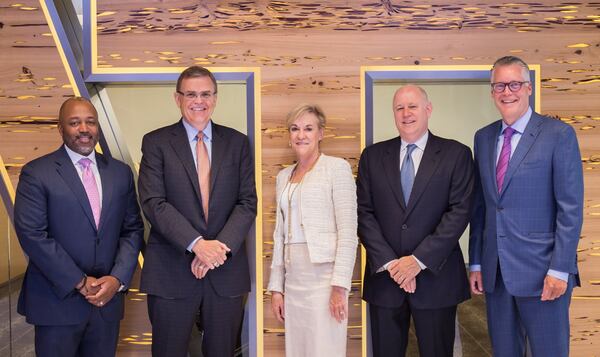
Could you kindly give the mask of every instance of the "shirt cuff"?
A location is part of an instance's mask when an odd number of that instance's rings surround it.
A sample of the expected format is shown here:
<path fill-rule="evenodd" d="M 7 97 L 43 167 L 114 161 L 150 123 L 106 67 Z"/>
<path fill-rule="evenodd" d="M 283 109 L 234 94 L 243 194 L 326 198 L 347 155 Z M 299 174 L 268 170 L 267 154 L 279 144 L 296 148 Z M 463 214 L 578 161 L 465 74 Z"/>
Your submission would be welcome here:
<path fill-rule="evenodd" d="M 569 273 L 562 272 L 551 269 L 549 269 L 547 273 L 547 275 L 551 276 L 564 281 L 568 282 Z"/>
<path fill-rule="evenodd" d="M 480 272 L 481 270 L 481 265 L 479 264 L 473 264 L 475 265 L 470 265 L 470 272 Z"/>
<path fill-rule="evenodd" d="M 416 261 L 420 267 L 422 269 L 420 270 L 424 270 L 428 267 L 420 261 L 416 256 L 412 255 L 411 255 Z"/>
<path fill-rule="evenodd" d="M 388 266 L 393 262 L 393 260 L 388 262 L 378 269 L 376 273 L 379 273 L 387 270 Z"/>
<path fill-rule="evenodd" d="M 187 250 L 192 253 L 193 253 L 193 248 L 197 241 L 201 239 L 204 239 L 202 238 L 204 237 L 200 236 L 195 239 L 188 245 Z"/>

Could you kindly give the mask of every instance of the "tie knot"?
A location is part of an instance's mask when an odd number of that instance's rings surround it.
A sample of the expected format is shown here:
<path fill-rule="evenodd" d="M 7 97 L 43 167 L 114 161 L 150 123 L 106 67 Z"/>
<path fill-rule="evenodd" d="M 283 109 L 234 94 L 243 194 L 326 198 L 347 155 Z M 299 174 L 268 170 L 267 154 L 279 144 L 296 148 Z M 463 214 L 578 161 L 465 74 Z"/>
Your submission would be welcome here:
<path fill-rule="evenodd" d="M 516 131 L 516 130 L 511 127 L 506 127 L 504 131 L 504 135 L 505 139 L 510 139 Z"/>
<path fill-rule="evenodd" d="M 78 161 L 78 162 L 80 166 L 84 169 L 86 169 L 91 166 L 92 161 L 88 158 L 83 158 Z"/>
<path fill-rule="evenodd" d="M 199 142 L 203 141 L 203 139 L 204 135 L 202 131 L 199 131 L 197 134 L 197 138 Z"/>
<path fill-rule="evenodd" d="M 416 144 L 408 144 L 406 148 L 407 150 L 407 155 L 411 155 L 415 148 L 416 148 Z"/>

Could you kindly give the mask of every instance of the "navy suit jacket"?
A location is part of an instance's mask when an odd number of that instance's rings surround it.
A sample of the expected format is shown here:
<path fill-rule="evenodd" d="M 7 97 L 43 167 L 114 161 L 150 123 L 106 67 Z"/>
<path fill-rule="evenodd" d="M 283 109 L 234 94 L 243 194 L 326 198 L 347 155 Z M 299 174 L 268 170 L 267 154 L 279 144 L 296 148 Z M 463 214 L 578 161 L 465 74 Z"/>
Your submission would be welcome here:
<path fill-rule="evenodd" d="M 510 160 L 502 190 L 499 194 L 496 182 L 496 144 L 501 131 L 501 121 L 497 121 L 479 130 L 475 136 L 476 189 L 475 202 L 470 233 L 470 264 L 481 264 L 483 284 L 485 292 L 492 292 L 495 286 L 498 263 L 500 263 L 504 283 L 509 293 L 515 296 L 541 296 L 544 279 L 549 269 L 578 275 L 576 251 L 580 236 L 583 213 L 583 183 L 581 158 L 576 136 L 572 127 L 560 121 L 542 116 L 534 112 Z"/>
<path fill-rule="evenodd" d="M 72 162 L 65 149 L 61 147 L 56 151 L 32 161 L 23 167 L 17 188 L 14 211 L 15 228 L 21 245 L 29 260 L 18 303 L 18 312 L 26 316 L 27 322 L 37 325 L 70 325 L 85 322 L 94 307 L 74 288 L 85 275 L 96 277 L 112 275 L 128 286 L 135 269 L 139 252 L 143 244 L 143 226 L 136 197 L 132 172 L 128 166 L 116 160 L 96 153 L 97 163 L 102 185 L 103 200 L 100 222 L 97 230 L 84 187 Z M 123 293 L 118 293 L 100 311 L 107 321 L 118 321 L 123 317 L 124 303 Z"/>
<path fill-rule="evenodd" d="M 358 208 L 358 235 L 367 252 L 367 260 L 364 280 L 363 297 L 367 302 L 384 307 L 400 307 L 407 298 L 413 307 L 420 309 L 432 309 L 456 305 L 470 297 L 464 259 L 458 242 L 469 221 L 473 187 L 473 163 L 470 148 L 458 142 L 438 137 L 430 133 L 414 182 L 413 188 L 407 206 L 402 193 L 399 161 L 401 142 L 400 137 L 369 146 L 362 153 L 359 165 L 357 186 Z M 378 269 L 391 260 L 413 254 L 428 267 L 417 275 L 415 293 L 409 295 L 395 283 L 387 271 L 377 273 Z"/>
<path fill-rule="evenodd" d="M 207 225 L 204 219 L 197 172 L 185 129 L 181 121 L 145 134 L 142 144 L 143 157 L 141 161 L 138 187 L 142 209 L 151 226 L 142 274 L 141 289 L 148 294 L 172 298 L 185 298 L 197 293 L 203 284 L 192 273 L 190 267 L 194 255 L 187 250 L 188 245 L 200 235 L 208 240 L 215 239 L 226 244 L 231 250 L 231 255 L 222 266 L 208 272 L 205 278 L 220 296 L 238 296 L 250 291 L 250 277 L 245 242 L 247 235 L 255 220 L 257 202 L 252 155 L 247 137 L 233 129 L 213 123 L 212 153 L 210 178 L 209 219 Z"/>

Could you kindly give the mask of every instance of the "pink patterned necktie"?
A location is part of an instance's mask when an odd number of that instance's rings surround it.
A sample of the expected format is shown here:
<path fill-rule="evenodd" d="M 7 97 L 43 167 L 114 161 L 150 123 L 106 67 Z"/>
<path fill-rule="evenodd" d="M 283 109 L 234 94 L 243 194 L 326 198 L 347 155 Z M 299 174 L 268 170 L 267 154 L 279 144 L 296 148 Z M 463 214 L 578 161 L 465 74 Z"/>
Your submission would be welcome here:
<path fill-rule="evenodd" d="M 82 169 L 82 177 L 83 185 L 85 189 L 92 211 L 97 228 L 98 227 L 100 218 L 100 202 L 99 193 L 95 178 L 91 168 L 92 161 L 87 158 L 81 158 L 78 162 Z"/>
<path fill-rule="evenodd" d="M 496 168 L 496 177 L 498 192 L 500 193 L 502 189 L 505 176 L 507 171 L 511 153 L 511 139 L 516 130 L 510 127 L 506 127 L 504 131 L 504 139 L 502 147 Z"/>

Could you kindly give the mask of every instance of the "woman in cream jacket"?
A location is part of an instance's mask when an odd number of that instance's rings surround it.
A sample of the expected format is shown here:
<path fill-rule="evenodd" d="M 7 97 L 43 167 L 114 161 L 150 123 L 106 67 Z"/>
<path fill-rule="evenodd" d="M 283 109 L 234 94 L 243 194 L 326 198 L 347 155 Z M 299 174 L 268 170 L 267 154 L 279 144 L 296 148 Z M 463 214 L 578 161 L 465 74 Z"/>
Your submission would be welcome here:
<path fill-rule="evenodd" d="M 346 343 L 348 308 L 348 297 L 357 249 L 357 218 L 356 187 L 350 166 L 345 160 L 320 153 L 319 146 L 325 125 L 325 116 L 317 105 L 300 105 L 288 114 L 287 124 L 290 135 L 290 144 L 296 155 L 297 163 L 280 171 L 277 177 L 276 190 L 276 225 L 273 237 L 274 247 L 270 278 L 268 289 L 272 294 L 272 310 L 278 320 L 285 323 L 286 356 L 336 357 L 346 355 Z"/>

